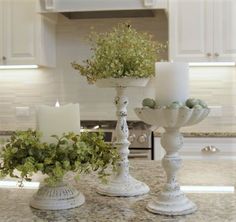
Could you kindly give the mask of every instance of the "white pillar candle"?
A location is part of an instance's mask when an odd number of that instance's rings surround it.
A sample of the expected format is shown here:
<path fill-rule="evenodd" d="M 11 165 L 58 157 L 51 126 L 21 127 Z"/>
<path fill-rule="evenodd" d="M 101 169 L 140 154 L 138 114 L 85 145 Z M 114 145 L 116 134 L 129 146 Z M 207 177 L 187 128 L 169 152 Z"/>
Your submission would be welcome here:
<path fill-rule="evenodd" d="M 189 92 L 189 68 L 188 63 L 176 62 L 157 62 L 155 65 L 155 70 L 156 76 L 155 80 L 156 84 L 156 100 L 158 104 L 163 105 L 170 105 L 172 102 L 176 101 L 184 103 L 188 98 Z"/>

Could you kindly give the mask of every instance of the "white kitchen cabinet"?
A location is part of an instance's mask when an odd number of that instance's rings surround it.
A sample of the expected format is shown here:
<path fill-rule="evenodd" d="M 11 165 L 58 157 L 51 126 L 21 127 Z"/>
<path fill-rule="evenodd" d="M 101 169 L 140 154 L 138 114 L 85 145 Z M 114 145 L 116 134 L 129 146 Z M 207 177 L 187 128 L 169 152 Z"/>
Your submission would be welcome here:
<path fill-rule="evenodd" d="M 46 18 L 36 13 L 36 2 L 33 0 L 9 0 L 5 1 L 1 1 L 0 4 L 0 50 L 0 65 L 27 65 L 36 64 L 44 66 L 55 66 L 55 20 Z"/>
<path fill-rule="evenodd" d="M 214 0 L 216 1 L 214 5 L 214 28 L 215 32 L 214 37 L 214 48 L 213 55 L 215 55 L 219 61 L 232 61 L 230 60 L 236 61 L 236 1 L 234 0 Z"/>
<path fill-rule="evenodd" d="M 198 62 L 225 61 L 236 61 L 236 0 L 207 0 L 209 1 L 201 0 L 170 0 L 169 5 L 169 59 L 176 61 Z"/>
<path fill-rule="evenodd" d="M 236 160 L 236 138 L 234 137 L 184 137 L 184 145 L 179 151 L 180 156 L 181 154 L 182 159 L 199 160 L 216 160 L 223 159 L 232 160 Z M 165 154 L 165 150 L 162 147 L 160 143 L 160 137 L 155 137 L 155 145 L 154 154 L 155 160 L 161 160 Z M 216 152 L 206 151 L 203 149 L 207 147 L 211 147 L 210 146 L 216 148 L 217 150 Z"/>

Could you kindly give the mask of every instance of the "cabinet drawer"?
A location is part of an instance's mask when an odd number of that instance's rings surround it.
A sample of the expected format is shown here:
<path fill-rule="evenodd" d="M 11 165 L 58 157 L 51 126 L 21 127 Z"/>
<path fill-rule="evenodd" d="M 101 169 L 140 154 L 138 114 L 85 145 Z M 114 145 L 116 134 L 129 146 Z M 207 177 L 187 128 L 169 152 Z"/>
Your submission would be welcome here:
<path fill-rule="evenodd" d="M 184 139 L 184 143 L 183 147 L 179 150 L 179 153 L 183 159 L 210 159 L 214 160 L 221 159 L 227 159 L 236 160 L 236 138 L 218 137 L 185 137 Z M 155 138 L 155 159 L 158 160 L 162 159 L 165 153 L 164 149 L 161 146 L 160 142 L 160 138 Z"/>

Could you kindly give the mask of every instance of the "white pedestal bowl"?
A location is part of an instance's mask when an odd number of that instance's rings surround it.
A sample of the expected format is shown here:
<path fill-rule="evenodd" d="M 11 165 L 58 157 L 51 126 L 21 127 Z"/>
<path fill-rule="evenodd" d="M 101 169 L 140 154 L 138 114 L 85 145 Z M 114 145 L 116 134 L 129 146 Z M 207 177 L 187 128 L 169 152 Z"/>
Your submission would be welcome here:
<path fill-rule="evenodd" d="M 177 151 L 183 146 L 183 137 L 179 131 L 181 127 L 193 125 L 198 123 L 208 116 L 210 110 L 208 108 L 200 109 L 195 108 L 191 109 L 187 107 L 183 107 L 175 109 L 162 108 L 156 109 L 151 109 L 147 107 L 143 108 L 136 108 L 135 111 L 138 117 L 143 121 L 149 124 L 165 128 L 165 131 L 161 138 L 161 146 L 165 149 L 166 153 L 162 160 L 162 165 L 166 173 L 167 177 L 167 181 L 162 190 L 158 195 L 156 200 L 152 202 L 148 203 L 147 208 L 150 212 L 166 215 L 184 215 L 192 213 L 197 210 L 197 206 L 190 200 L 189 200 L 181 190 L 176 178 L 176 174 L 181 165 L 182 160 Z"/>

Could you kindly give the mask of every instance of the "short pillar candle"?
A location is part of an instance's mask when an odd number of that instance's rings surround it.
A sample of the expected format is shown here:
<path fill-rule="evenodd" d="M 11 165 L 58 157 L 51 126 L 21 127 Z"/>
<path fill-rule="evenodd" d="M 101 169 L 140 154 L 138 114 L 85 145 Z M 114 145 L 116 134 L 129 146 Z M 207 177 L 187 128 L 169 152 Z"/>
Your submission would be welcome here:
<path fill-rule="evenodd" d="M 156 88 L 156 98 L 155 98 L 158 104 L 163 105 L 170 105 L 171 103 L 176 101 L 184 103 L 188 98 L 189 92 L 189 68 L 188 63 L 176 62 L 158 62 L 156 63 L 155 64 L 155 72 L 156 76 L 155 80 Z"/>

